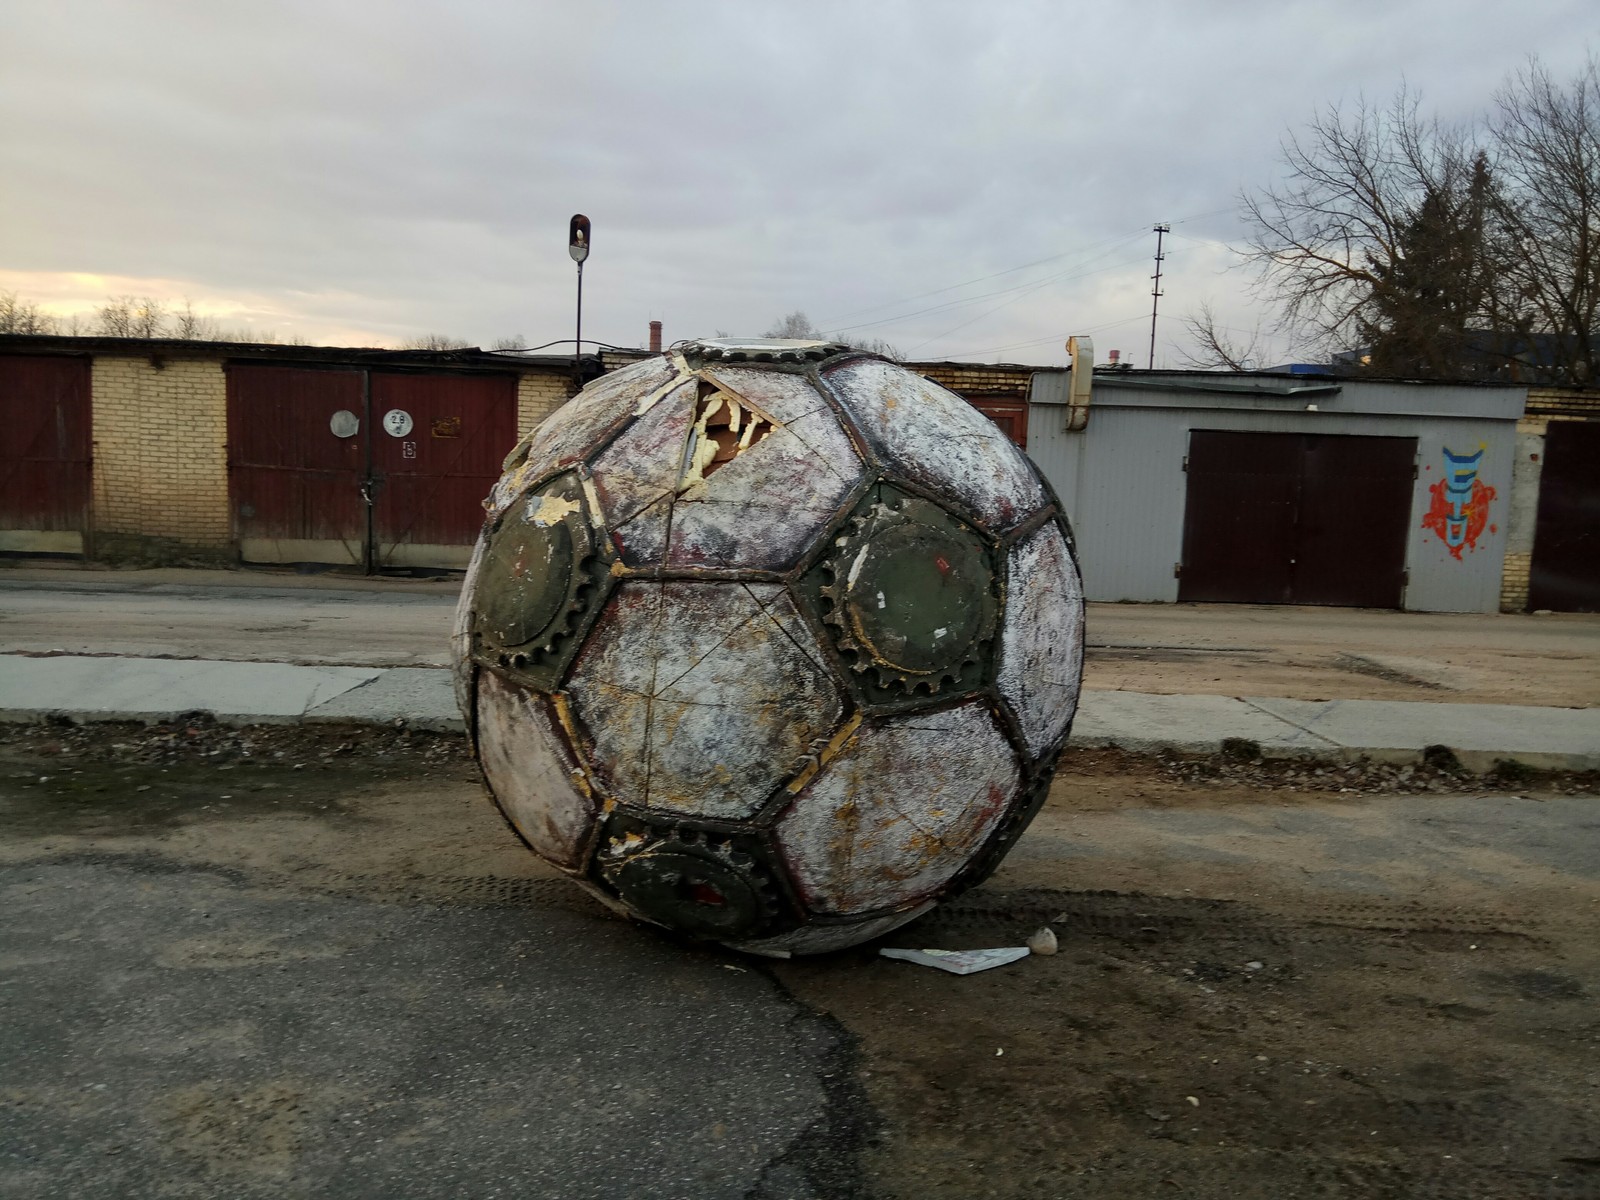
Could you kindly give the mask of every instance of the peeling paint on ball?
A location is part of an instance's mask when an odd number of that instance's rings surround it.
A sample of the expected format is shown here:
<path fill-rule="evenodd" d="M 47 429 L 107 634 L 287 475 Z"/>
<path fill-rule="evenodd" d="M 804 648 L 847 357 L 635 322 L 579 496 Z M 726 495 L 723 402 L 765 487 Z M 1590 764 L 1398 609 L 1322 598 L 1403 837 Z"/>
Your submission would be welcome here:
<path fill-rule="evenodd" d="M 1047 484 L 1014 443 L 965 401 L 896 364 L 823 342 L 694 341 L 602 377 L 530 433 L 508 457 L 465 583 L 454 633 L 457 692 L 490 794 L 529 847 L 619 912 L 755 953 L 822 953 L 882 935 L 990 874 L 1041 806 L 1076 709 L 1082 663 L 1083 601 L 1069 523 Z"/>

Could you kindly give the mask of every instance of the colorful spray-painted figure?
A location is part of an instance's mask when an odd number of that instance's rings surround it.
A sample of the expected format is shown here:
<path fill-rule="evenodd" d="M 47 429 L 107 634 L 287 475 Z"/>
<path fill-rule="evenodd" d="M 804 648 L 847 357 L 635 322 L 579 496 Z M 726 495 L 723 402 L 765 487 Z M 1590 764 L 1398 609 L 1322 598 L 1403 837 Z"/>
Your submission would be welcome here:
<path fill-rule="evenodd" d="M 455 632 L 458 694 L 490 792 L 527 845 L 624 913 L 753 952 L 824 952 L 883 934 L 991 873 L 1041 805 L 1077 705 L 1082 655 L 1082 594 L 1069 526 L 1055 498 L 1025 455 L 968 403 L 898 365 L 827 343 L 759 340 L 694 342 L 600 378 L 529 435 L 508 457 L 462 596 Z"/>
<path fill-rule="evenodd" d="M 1443 447 L 1444 469 L 1443 477 L 1430 486 L 1431 504 L 1423 519 L 1423 526 L 1433 530 L 1444 542 L 1450 554 L 1459 561 L 1465 548 L 1476 550 L 1478 540 L 1488 522 L 1489 508 L 1496 495 L 1495 489 L 1482 483 L 1477 476 L 1487 447 L 1481 444 L 1476 453 L 1461 456 Z"/>

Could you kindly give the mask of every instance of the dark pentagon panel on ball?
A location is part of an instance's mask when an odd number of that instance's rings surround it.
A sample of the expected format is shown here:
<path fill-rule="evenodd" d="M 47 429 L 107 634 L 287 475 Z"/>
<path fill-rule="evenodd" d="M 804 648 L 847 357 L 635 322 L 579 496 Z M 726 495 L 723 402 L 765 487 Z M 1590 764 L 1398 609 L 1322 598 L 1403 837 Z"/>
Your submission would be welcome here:
<path fill-rule="evenodd" d="M 720 339 L 685 343 L 596 379 L 509 453 L 464 585 L 453 636 L 456 688 L 489 793 L 527 846 L 621 914 L 757 954 L 825 953 L 881 936 L 990 875 L 1044 801 L 1078 701 L 1083 645 L 1082 590 L 1067 516 L 1031 462 L 1000 430 L 960 398 L 893 362 L 828 342 Z"/>

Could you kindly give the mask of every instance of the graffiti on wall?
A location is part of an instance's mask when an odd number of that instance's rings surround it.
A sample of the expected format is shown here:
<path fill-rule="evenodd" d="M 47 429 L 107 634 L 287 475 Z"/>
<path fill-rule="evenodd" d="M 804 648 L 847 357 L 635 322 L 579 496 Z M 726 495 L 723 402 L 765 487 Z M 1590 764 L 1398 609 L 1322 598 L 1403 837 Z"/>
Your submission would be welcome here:
<path fill-rule="evenodd" d="M 1481 443 L 1471 455 L 1458 455 L 1447 448 L 1443 448 L 1444 476 L 1430 485 L 1431 503 L 1422 523 L 1442 540 L 1453 557 L 1460 560 L 1464 549 L 1475 550 L 1478 539 L 1487 527 L 1492 534 L 1496 529 L 1488 524 L 1490 504 L 1496 498 L 1496 490 L 1478 479 L 1479 468 L 1487 446 Z"/>

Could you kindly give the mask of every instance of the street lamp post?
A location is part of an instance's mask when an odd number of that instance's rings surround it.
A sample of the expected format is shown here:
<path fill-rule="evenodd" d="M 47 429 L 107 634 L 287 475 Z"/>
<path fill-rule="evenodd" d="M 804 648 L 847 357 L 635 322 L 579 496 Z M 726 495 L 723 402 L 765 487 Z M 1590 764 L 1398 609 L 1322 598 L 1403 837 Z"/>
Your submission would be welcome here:
<path fill-rule="evenodd" d="M 591 243 L 591 224 L 589 219 L 580 213 L 571 218 L 569 225 L 569 254 L 576 264 L 577 272 L 576 328 L 574 352 L 574 371 L 576 385 L 582 386 L 581 350 L 583 265 L 589 254 Z"/>

